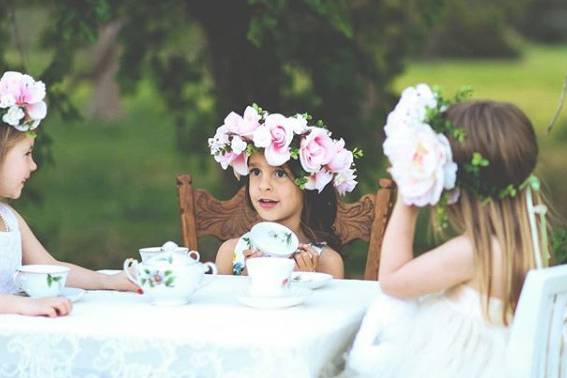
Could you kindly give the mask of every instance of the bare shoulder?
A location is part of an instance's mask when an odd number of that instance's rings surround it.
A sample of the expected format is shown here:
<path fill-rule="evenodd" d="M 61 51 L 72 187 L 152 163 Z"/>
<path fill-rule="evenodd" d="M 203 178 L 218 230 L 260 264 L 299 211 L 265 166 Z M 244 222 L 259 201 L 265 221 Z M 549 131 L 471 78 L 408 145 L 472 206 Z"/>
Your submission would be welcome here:
<path fill-rule="evenodd" d="M 219 252 L 222 250 L 230 250 L 232 254 L 232 252 L 236 246 L 237 242 L 238 242 L 239 238 L 232 238 L 234 239 L 230 239 L 223 242 L 219 248 Z"/>
<path fill-rule="evenodd" d="M 217 267 L 220 274 L 232 274 L 232 261 L 234 250 L 239 239 L 235 237 L 234 239 L 230 239 L 222 243 L 217 253 L 215 261 Z"/>
<path fill-rule="evenodd" d="M 332 275 L 336 278 L 344 278 L 344 265 L 343 260 L 341 256 L 338 252 L 331 248 L 327 246 L 321 252 L 319 259 L 319 265 L 317 269 L 320 272 L 327 273 Z"/>

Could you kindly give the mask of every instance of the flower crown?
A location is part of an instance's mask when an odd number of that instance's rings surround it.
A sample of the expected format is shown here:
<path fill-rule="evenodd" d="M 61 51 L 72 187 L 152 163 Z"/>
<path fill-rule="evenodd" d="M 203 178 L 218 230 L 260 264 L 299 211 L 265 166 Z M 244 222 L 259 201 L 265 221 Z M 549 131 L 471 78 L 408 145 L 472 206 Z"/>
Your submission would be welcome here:
<path fill-rule="evenodd" d="M 31 76 L 17 72 L 11 71 L 6 71 L 0 79 L 0 115 L 2 115 L 2 121 L 20 131 L 25 132 L 34 133 L 31 131 L 38 127 L 42 119 L 44 119 L 47 113 L 47 107 L 44 100 L 46 93 L 45 83 L 39 81 L 35 81 Z"/>
<path fill-rule="evenodd" d="M 490 165 L 490 161 L 477 152 L 473 152 L 470 162 L 466 162 L 459 166 L 453 161 L 451 149 L 447 135 L 462 143 L 466 137 L 464 130 L 457 127 L 445 117 L 444 113 L 450 105 L 460 102 L 468 98 L 472 92 L 471 87 L 464 87 L 451 99 L 445 99 L 438 88 L 431 88 L 425 84 L 420 84 L 415 87 L 409 87 L 404 90 L 398 103 L 394 109 L 388 116 L 385 128 L 386 139 L 383 145 L 384 152 L 391 164 L 389 170 L 406 204 L 418 206 L 437 205 L 436 211 L 442 227 L 447 227 L 446 206 L 456 202 L 459 197 L 459 187 L 467 189 L 474 193 L 485 202 L 495 198 L 513 197 L 528 186 L 537 188 L 535 176 L 531 176 L 518 186 L 511 184 L 502 189 L 492 187 L 480 179 L 480 170 Z"/>
<path fill-rule="evenodd" d="M 224 120 L 224 124 L 217 128 L 214 138 L 209 138 L 208 143 L 212 154 L 225 170 L 231 165 L 236 176 L 248 175 L 248 158 L 253 153 L 262 149 L 267 162 L 272 166 L 280 166 L 291 160 L 299 160 L 300 172 L 296 172 L 295 183 L 302 189 L 322 191 L 326 185 L 332 181 L 338 192 L 342 195 L 353 190 L 357 184 L 354 158 L 362 157 L 362 151 L 356 148 L 352 152 L 345 148 L 344 139 L 333 139 L 330 132 L 320 120 L 314 125 L 307 125 L 312 118 L 306 113 L 289 117 L 275 113 L 271 114 L 254 104 L 245 109 L 243 117 L 232 111 Z"/>

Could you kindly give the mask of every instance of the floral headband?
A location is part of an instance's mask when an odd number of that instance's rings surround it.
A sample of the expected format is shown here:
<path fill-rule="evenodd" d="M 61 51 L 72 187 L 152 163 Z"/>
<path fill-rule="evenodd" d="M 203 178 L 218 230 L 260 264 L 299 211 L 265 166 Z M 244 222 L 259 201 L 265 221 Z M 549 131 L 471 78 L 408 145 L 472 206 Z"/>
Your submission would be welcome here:
<path fill-rule="evenodd" d="M 431 89 L 427 84 L 420 84 L 415 87 L 409 87 L 404 90 L 398 103 L 394 109 L 388 116 L 385 128 L 386 139 L 383 145 L 384 152 L 391 164 L 389 171 L 397 185 L 405 204 L 422 207 L 429 205 L 436 205 L 436 214 L 441 227 L 445 228 L 448 224 L 445 206 L 457 202 L 459 195 L 457 184 L 457 171 L 461 169 L 458 185 L 475 193 L 484 201 L 489 201 L 493 198 L 515 197 L 518 191 L 529 189 L 531 203 L 531 190 L 539 191 L 539 180 L 533 174 L 517 187 L 511 184 L 500 190 L 480 182 L 480 170 L 491 163 L 478 152 L 473 152 L 471 160 L 459 166 L 453 161 L 451 148 L 447 136 L 461 142 L 466 138 L 465 131 L 454 126 L 443 114 L 450 105 L 460 102 L 469 97 L 472 92 L 471 87 L 464 87 L 450 100 L 443 98 L 439 89 Z M 528 213 L 540 211 L 545 217 L 544 205 L 533 205 L 528 205 Z M 532 230 L 535 226 L 530 225 Z"/>
<path fill-rule="evenodd" d="M 6 71 L 0 79 L 0 115 L 2 115 L 2 121 L 20 131 L 34 134 L 33 130 L 38 127 L 40 123 L 45 117 L 47 113 L 47 107 L 44 100 L 46 93 L 45 84 L 40 81 L 36 81 L 29 75 L 13 71 Z"/>
<path fill-rule="evenodd" d="M 299 160 L 300 170 L 295 179 L 295 183 L 302 189 L 322 191 L 331 181 L 341 195 L 353 190 L 357 186 L 354 158 L 362 157 L 362 151 L 356 148 L 352 152 L 345 148 L 344 139 L 333 139 L 329 131 L 320 120 L 315 127 L 307 124 L 312 118 L 307 114 L 300 114 L 290 117 L 275 113 L 271 114 L 254 104 L 245 109 L 243 117 L 233 111 L 224 119 L 224 124 L 217 129 L 214 137 L 208 140 L 211 153 L 224 170 L 231 166 L 236 176 L 249 175 L 248 158 L 255 152 L 263 149 L 266 160 L 270 166 L 280 166 L 291 160 Z"/>

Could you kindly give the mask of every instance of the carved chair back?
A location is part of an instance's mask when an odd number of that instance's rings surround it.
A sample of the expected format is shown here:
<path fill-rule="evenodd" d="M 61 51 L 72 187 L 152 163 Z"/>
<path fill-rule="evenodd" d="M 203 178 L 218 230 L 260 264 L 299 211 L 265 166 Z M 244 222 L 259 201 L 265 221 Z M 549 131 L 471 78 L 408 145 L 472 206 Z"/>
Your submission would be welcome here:
<path fill-rule="evenodd" d="M 246 205 L 244 186 L 233 197 L 227 200 L 219 200 L 205 190 L 199 189 L 193 189 L 191 175 L 178 175 L 177 180 L 177 186 L 181 225 L 181 234 L 184 245 L 193 250 L 198 250 L 198 239 L 203 236 L 210 235 L 215 237 L 222 241 L 238 237 L 249 231 L 252 226 L 260 220 L 255 212 Z M 334 224 L 335 230 L 343 246 L 357 238 L 369 242 L 369 246 L 364 278 L 368 280 L 377 280 L 380 254 L 384 232 L 393 206 L 394 198 L 394 183 L 389 179 L 380 179 L 378 192 L 364 195 L 357 202 L 349 203 L 339 200 L 337 208 L 337 216 Z"/>

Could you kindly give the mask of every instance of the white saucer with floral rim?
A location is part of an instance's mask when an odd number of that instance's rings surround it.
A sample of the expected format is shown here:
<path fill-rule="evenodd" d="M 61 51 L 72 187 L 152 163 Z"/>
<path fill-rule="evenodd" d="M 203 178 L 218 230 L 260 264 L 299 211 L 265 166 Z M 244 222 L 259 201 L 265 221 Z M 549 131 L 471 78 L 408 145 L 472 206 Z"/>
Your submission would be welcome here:
<path fill-rule="evenodd" d="M 333 279 L 333 278 L 330 274 L 317 272 L 293 272 L 292 275 L 291 284 L 295 287 L 299 287 L 309 289 L 317 289 L 325 285 Z"/>
<path fill-rule="evenodd" d="M 86 290 L 79 288 L 64 287 L 59 295 L 68 299 L 72 302 L 75 302 L 82 298 L 83 296 L 86 292 Z M 21 291 L 14 294 L 16 295 L 25 297 L 29 297 L 28 296 L 25 292 Z"/>

